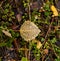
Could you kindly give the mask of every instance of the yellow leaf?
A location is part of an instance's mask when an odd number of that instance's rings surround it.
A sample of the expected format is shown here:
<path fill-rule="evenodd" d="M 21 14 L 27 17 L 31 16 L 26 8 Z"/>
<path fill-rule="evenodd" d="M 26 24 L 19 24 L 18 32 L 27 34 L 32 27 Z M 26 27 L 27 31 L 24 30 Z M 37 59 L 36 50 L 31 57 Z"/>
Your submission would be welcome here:
<path fill-rule="evenodd" d="M 53 12 L 53 16 L 58 16 L 58 12 L 55 6 L 54 5 L 50 5 L 52 6 L 50 7 L 52 12 Z"/>
<path fill-rule="evenodd" d="M 37 48 L 40 49 L 42 45 L 42 44 L 39 40 L 37 43 Z"/>

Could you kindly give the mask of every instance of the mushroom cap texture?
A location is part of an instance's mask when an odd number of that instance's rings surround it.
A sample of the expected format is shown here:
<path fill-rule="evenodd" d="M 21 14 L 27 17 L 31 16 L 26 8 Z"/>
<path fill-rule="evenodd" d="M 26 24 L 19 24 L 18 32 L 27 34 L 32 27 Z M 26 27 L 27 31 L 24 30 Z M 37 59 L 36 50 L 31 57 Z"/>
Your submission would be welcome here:
<path fill-rule="evenodd" d="M 26 41 L 31 41 L 31 40 L 36 38 L 41 31 L 33 22 L 29 21 L 25 21 L 22 25 L 20 29 L 20 33 L 22 38 Z"/>

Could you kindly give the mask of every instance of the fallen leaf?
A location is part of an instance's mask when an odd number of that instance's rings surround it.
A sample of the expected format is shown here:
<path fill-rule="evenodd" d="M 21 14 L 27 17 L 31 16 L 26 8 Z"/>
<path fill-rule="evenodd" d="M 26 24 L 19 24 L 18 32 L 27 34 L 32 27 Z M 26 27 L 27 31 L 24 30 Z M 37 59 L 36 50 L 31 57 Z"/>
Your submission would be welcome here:
<path fill-rule="evenodd" d="M 55 6 L 54 5 L 50 5 L 52 6 L 50 7 L 52 12 L 53 12 L 53 16 L 58 16 L 58 12 Z"/>
<path fill-rule="evenodd" d="M 11 32 L 10 34 L 9 31 L 3 30 L 2 30 L 3 33 L 7 36 L 12 38 Z"/>
<path fill-rule="evenodd" d="M 37 41 L 37 49 L 40 49 L 42 45 L 43 44 L 39 41 Z"/>

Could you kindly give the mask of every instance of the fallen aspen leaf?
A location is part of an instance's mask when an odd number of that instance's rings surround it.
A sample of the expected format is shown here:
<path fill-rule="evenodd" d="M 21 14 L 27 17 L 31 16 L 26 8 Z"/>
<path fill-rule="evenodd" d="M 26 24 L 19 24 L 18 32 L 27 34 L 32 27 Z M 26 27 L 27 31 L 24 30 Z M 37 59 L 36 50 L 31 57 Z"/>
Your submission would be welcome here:
<path fill-rule="evenodd" d="M 58 12 L 55 6 L 53 5 L 51 5 L 51 11 L 53 12 L 53 16 L 58 16 Z"/>
<path fill-rule="evenodd" d="M 36 35 L 37 37 L 40 31 L 41 32 L 39 28 L 38 30 L 38 28 L 33 22 L 29 21 L 25 21 L 21 27 L 20 29 L 20 33 L 22 38 L 27 41 L 32 41 L 30 40 L 35 39 Z"/>
<path fill-rule="evenodd" d="M 40 48 L 42 45 L 40 41 L 38 41 L 37 44 L 37 49 L 41 49 Z"/>
<path fill-rule="evenodd" d="M 11 37 L 12 37 L 11 33 L 8 32 L 10 31 L 3 30 L 2 31 L 6 36 Z"/>

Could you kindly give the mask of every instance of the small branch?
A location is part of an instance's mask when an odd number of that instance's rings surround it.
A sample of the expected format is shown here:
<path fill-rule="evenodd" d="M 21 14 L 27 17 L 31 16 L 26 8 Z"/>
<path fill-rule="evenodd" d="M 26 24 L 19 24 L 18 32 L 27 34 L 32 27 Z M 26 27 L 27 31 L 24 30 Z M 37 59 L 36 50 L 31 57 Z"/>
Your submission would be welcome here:
<path fill-rule="evenodd" d="M 59 58 L 59 57 L 55 51 L 52 44 L 49 42 L 48 42 L 50 46 L 50 48 L 55 55 L 55 56 Z"/>
<path fill-rule="evenodd" d="M 31 17 L 30 6 L 30 0 L 27 0 L 28 4 L 28 9 L 29 15 L 29 19 L 31 22 Z"/>
<path fill-rule="evenodd" d="M 28 54 L 27 56 L 28 52 L 28 49 L 26 48 L 26 44 L 24 49 L 26 49 L 25 52 L 25 57 L 28 58 Z"/>
<path fill-rule="evenodd" d="M 47 32 L 45 37 L 45 41 L 43 43 L 43 48 L 45 44 L 48 40 L 47 41 L 48 37 L 49 33 L 50 33 L 52 24 L 54 20 L 54 18 L 52 18 L 51 25 L 50 23 L 49 28 Z"/>
<path fill-rule="evenodd" d="M 13 42 L 15 49 L 18 53 L 19 50 L 18 45 L 16 41 L 16 38 Z"/>
<path fill-rule="evenodd" d="M 44 61 L 44 60 L 46 56 L 47 55 L 43 55 L 42 57 L 42 61 Z"/>
<path fill-rule="evenodd" d="M 29 16 L 29 21 L 31 21 L 31 17 L 30 6 L 30 0 L 27 0 L 28 4 L 28 8 Z M 29 61 L 30 61 L 30 49 L 31 51 L 30 45 L 30 41 L 29 44 L 29 50 L 28 57 Z"/>

